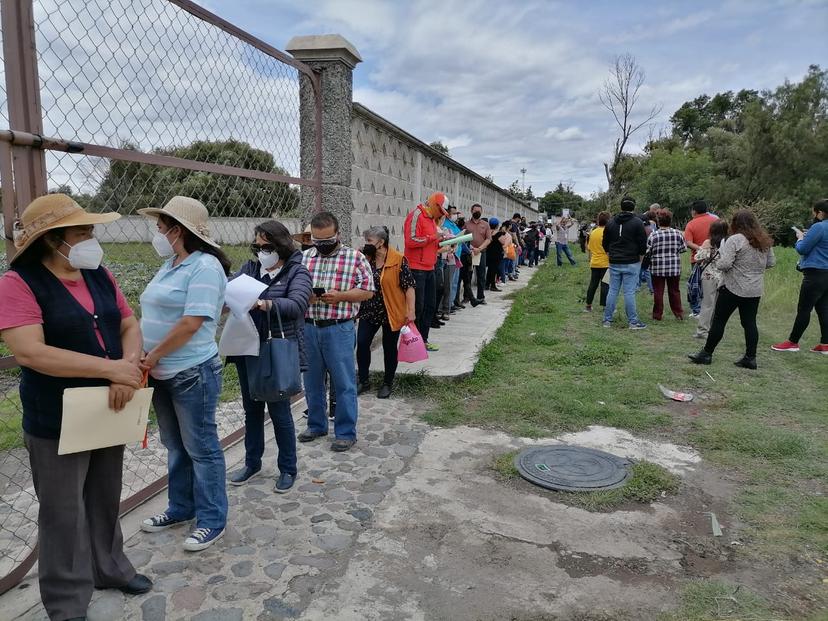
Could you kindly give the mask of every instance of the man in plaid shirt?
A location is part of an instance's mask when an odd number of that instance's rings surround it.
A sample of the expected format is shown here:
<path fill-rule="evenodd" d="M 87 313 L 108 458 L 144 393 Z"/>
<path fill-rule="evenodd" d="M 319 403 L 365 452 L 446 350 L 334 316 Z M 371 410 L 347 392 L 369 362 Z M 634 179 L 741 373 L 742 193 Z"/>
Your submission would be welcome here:
<path fill-rule="evenodd" d="M 682 320 L 684 316 L 679 285 L 681 270 L 681 263 L 680 254 L 688 249 L 682 232 L 670 227 L 673 213 L 666 209 L 660 209 L 656 213 L 657 230 L 650 235 L 647 241 L 647 251 L 646 256 L 650 256 L 650 269 L 652 276 L 654 294 L 653 319 L 660 321 L 663 315 L 663 294 L 666 283 L 668 291 L 668 297 L 671 309 L 677 319 Z"/>
<path fill-rule="evenodd" d="M 342 244 L 339 235 L 339 225 L 335 216 L 327 211 L 314 216 L 310 222 L 312 247 L 303 253 L 303 263 L 311 274 L 313 293 L 306 315 L 304 335 L 308 367 L 303 376 L 306 401 L 308 406 L 308 428 L 297 437 L 300 442 L 308 442 L 328 434 L 328 419 L 326 415 L 325 375 L 329 372 L 335 391 L 337 404 L 334 422 L 335 439 L 330 448 L 338 452 L 347 451 L 356 441 L 356 429 L 358 406 L 354 352 L 356 335 L 355 322 L 361 303 L 371 298 L 375 289 L 370 265 L 363 254 Z"/>

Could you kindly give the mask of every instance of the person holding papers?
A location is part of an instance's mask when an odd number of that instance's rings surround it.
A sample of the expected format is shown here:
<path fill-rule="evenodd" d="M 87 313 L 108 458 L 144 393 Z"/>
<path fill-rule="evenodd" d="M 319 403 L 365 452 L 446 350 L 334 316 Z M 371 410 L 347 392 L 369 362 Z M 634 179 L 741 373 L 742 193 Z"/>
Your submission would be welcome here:
<path fill-rule="evenodd" d="M 155 532 L 196 520 L 195 528 L 182 545 L 186 551 L 200 551 L 210 546 L 224 534 L 228 507 L 225 479 L 225 460 L 218 436 L 215 414 L 222 383 L 222 366 L 215 339 L 217 323 L 221 315 L 230 262 L 209 234 L 207 209 L 195 199 L 176 195 L 162 208 L 141 209 L 138 213 L 157 220 L 157 232 L 152 241 L 153 248 L 165 261 L 140 297 L 145 352 L 141 365 L 150 375 L 150 385 L 154 388 L 153 401 L 163 445 L 168 449 L 168 510 L 142 521 L 142 531 Z"/>
<path fill-rule="evenodd" d="M 257 259 L 247 261 L 236 276 L 245 275 L 253 278 L 267 286 L 249 312 L 258 332 L 259 340 L 266 341 L 269 332 L 276 324 L 275 311 L 279 310 L 285 337 L 298 342 L 301 372 L 306 370 L 306 354 L 304 340 L 304 318 L 312 292 L 311 275 L 302 263 L 302 254 L 295 246 L 288 229 L 281 223 L 271 220 L 254 227 L 255 240 L 250 247 Z M 277 463 L 279 475 L 273 491 L 286 494 L 292 487 L 297 473 L 296 437 L 289 399 L 265 403 L 251 399 L 245 357 L 233 357 L 228 360 L 236 363 L 245 414 L 245 466 L 230 476 L 232 485 L 242 485 L 260 473 L 265 445 L 264 426 L 265 404 L 273 424 L 278 453 Z"/>
<path fill-rule="evenodd" d="M 153 585 L 147 577 L 137 573 L 125 554 L 119 517 L 124 445 L 61 455 L 57 453 L 63 418 L 64 389 L 93 386 L 109 386 L 110 408 L 118 412 L 129 402 L 142 381 L 138 363 L 141 350 L 140 327 L 111 273 L 100 265 L 104 251 L 93 235 L 93 225 L 116 221 L 118 213 L 89 213 L 65 194 L 53 194 L 34 199 L 15 225 L 14 244 L 17 252 L 10 262 L 10 270 L 0 278 L 0 334 L 21 366 L 20 394 L 25 445 L 28 450 L 35 492 L 39 501 L 38 524 L 38 569 L 41 598 L 50 620 L 85 618 L 93 588 L 117 588 L 128 594 L 146 593 Z"/>

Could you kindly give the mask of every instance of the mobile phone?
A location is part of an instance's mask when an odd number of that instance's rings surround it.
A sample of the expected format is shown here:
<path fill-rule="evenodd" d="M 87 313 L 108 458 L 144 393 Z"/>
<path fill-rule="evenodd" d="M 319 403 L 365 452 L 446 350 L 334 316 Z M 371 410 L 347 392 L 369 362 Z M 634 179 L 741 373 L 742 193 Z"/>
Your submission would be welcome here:
<path fill-rule="evenodd" d="M 315 296 L 317 297 L 321 297 L 326 292 L 325 288 L 319 287 L 313 287 L 312 290 Z"/>
<path fill-rule="evenodd" d="M 795 226 L 791 226 L 791 229 L 797 234 L 802 234 L 802 232 L 800 229 Z"/>

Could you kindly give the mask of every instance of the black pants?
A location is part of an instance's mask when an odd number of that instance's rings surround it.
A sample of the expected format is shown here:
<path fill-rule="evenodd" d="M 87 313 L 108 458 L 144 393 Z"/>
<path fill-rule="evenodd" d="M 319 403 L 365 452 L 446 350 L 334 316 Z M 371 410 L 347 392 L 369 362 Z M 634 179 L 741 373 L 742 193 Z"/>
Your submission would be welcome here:
<path fill-rule="evenodd" d="M 425 343 L 428 343 L 428 338 L 431 325 L 436 309 L 436 291 L 435 274 L 434 270 L 411 270 L 415 280 L 415 307 L 416 325 Z"/>
<path fill-rule="evenodd" d="M 497 279 L 502 258 L 489 255 L 487 259 L 486 287 L 491 288 L 496 286 Z"/>
<path fill-rule="evenodd" d="M 792 343 L 798 343 L 809 324 L 811 311 L 816 308 L 821 333 L 820 344 L 828 344 L 828 270 L 816 269 L 804 269 L 803 274 L 803 280 L 801 285 L 796 318 L 789 339 Z"/>
<path fill-rule="evenodd" d="M 472 286 L 471 282 L 472 278 L 472 274 L 471 255 L 467 253 L 461 256 L 460 280 L 458 286 L 455 301 L 458 306 L 461 302 L 467 302 L 473 299 Z"/>
<path fill-rule="evenodd" d="M 726 324 L 735 310 L 739 310 L 740 321 L 745 334 L 745 355 L 752 358 L 756 356 L 759 334 L 756 320 L 759 304 L 761 298 L 757 297 L 748 298 L 735 295 L 723 286 L 719 291 L 707 340 L 703 349 L 711 355 L 723 337 Z"/>
<path fill-rule="evenodd" d="M 602 280 L 608 268 L 591 268 L 591 275 L 586 298 L 586 304 L 590 306 L 592 305 L 596 291 L 600 288 L 600 305 L 605 307 L 608 290 L 608 286 L 603 286 Z"/>
<path fill-rule="evenodd" d="M 358 378 L 361 383 L 368 381 L 371 358 L 371 344 L 377 332 L 382 328 L 382 342 L 384 361 L 384 377 L 383 384 L 393 386 L 398 361 L 397 350 L 400 332 L 392 330 L 388 323 L 383 323 L 381 326 L 365 319 L 360 319 L 357 334 L 357 352 Z"/>
<path fill-rule="evenodd" d="M 438 320 L 437 319 L 440 303 L 444 294 L 444 285 L 443 270 L 444 260 L 439 257 L 434 269 L 435 287 L 435 302 L 434 313 L 432 317 L 432 321 Z"/>
<path fill-rule="evenodd" d="M 24 441 L 28 451 L 35 491 L 39 501 L 38 522 L 38 568 L 41 599 L 50 619 L 59 620 L 85 616 L 94 588 L 116 588 L 126 585 L 135 575 L 136 571 L 123 552 L 123 539 L 119 519 L 124 447 L 119 446 L 58 456 L 58 440 L 40 438 L 24 433 Z"/>
<path fill-rule="evenodd" d="M 485 251 L 480 253 L 480 264 L 475 267 L 477 282 L 477 300 L 485 300 L 486 269 L 486 259 L 487 259 Z"/>

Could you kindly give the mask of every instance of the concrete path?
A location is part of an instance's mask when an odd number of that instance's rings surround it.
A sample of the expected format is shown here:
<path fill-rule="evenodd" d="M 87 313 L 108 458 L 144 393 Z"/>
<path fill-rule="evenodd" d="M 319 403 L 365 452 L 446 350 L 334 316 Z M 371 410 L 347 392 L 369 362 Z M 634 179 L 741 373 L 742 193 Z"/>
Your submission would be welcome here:
<path fill-rule="evenodd" d="M 441 348 L 438 352 L 429 352 L 429 360 L 412 364 L 401 363 L 398 368 L 398 374 L 415 374 L 424 373 L 433 377 L 458 378 L 468 375 L 473 371 L 483 346 L 492 339 L 510 311 L 512 304 L 511 294 L 525 288 L 537 268 L 522 267 L 518 281 L 511 282 L 505 285 L 500 285 L 502 293 L 486 291 L 486 304 L 472 308 L 470 304 L 466 304 L 466 308 L 450 316 L 450 321 L 440 329 L 432 329 L 428 339 Z"/>

